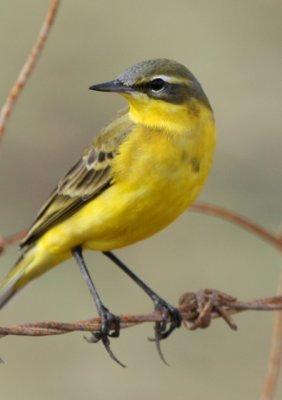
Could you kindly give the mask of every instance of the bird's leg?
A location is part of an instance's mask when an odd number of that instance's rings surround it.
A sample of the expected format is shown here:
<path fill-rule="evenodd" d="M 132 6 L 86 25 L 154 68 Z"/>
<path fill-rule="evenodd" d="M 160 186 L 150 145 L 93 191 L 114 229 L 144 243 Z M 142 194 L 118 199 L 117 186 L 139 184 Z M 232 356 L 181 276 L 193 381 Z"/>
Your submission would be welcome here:
<path fill-rule="evenodd" d="M 83 276 L 87 284 L 91 294 L 96 306 L 98 313 L 101 318 L 101 328 L 99 332 L 92 333 L 92 339 L 86 339 L 90 342 L 97 342 L 101 340 L 111 358 L 112 358 L 119 364 L 124 367 L 126 366 L 123 364 L 115 357 L 110 348 L 110 342 L 109 337 L 118 337 L 120 333 L 120 319 L 109 311 L 102 302 L 100 297 L 92 280 L 88 270 L 84 259 L 82 254 L 82 250 L 81 246 L 78 246 L 72 249 L 72 253 L 76 261 L 79 266 Z M 109 332 L 112 330 L 112 326 L 115 326 L 112 333 Z"/>
<path fill-rule="evenodd" d="M 168 303 L 149 287 L 137 276 L 118 258 L 110 251 L 102 252 L 106 256 L 112 261 L 134 281 L 140 287 L 144 290 L 146 294 L 150 297 L 154 304 L 155 310 L 161 312 L 163 316 L 162 322 L 156 322 L 155 327 L 155 339 L 152 339 L 156 342 L 158 351 L 162 359 L 166 363 L 160 349 L 160 340 L 167 338 L 175 329 L 181 327 L 181 316 L 177 308 L 174 307 Z"/>

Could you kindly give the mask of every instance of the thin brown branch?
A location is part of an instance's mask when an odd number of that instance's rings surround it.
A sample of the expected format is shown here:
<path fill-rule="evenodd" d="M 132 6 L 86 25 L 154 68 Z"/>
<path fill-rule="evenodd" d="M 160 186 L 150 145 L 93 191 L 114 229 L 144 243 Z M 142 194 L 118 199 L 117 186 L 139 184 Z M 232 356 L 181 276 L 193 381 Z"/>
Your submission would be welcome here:
<path fill-rule="evenodd" d="M 190 210 L 222 218 L 229 221 L 241 226 L 242 228 L 251 232 L 262 239 L 268 242 L 277 248 L 282 249 L 282 239 L 281 235 L 277 235 L 271 232 L 267 229 L 251 220 L 234 212 L 219 206 L 207 203 L 197 202 L 190 208 Z"/>
<path fill-rule="evenodd" d="M 223 207 L 207 203 L 197 202 L 191 206 L 190 210 L 205 214 L 212 215 L 237 224 L 242 228 L 249 231 L 253 233 L 257 236 L 268 242 L 277 248 L 282 249 L 282 235 L 277 235 L 271 232 L 267 229 L 243 216 L 240 215 Z M 4 250 L 6 246 L 13 244 L 24 237 L 27 231 L 23 230 L 7 237 L 0 236 L 0 254 Z"/>
<path fill-rule="evenodd" d="M 275 316 L 275 320 L 273 329 L 269 359 L 267 372 L 266 376 L 262 395 L 261 400 L 273 400 L 275 395 L 276 388 L 281 368 L 282 344 L 282 312 L 278 312 Z M 282 294 L 282 274 L 281 274 L 279 283 L 278 294 Z"/>
<path fill-rule="evenodd" d="M 181 314 L 184 326 L 190 330 L 194 330 L 198 328 L 207 328 L 213 319 L 217 318 L 221 318 L 228 324 L 231 329 L 236 330 L 236 325 L 231 316 L 240 312 L 249 310 L 262 311 L 267 311 L 282 310 L 282 296 L 278 296 L 246 302 L 240 301 L 233 297 L 222 292 L 212 289 L 206 289 L 195 293 L 186 293 L 182 295 L 179 301 L 179 310 Z M 64 334 L 72 332 L 92 332 L 99 331 L 101 324 L 100 318 L 94 318 L 94 319 L 79 321 L 71 323 L 51 321 L 0 327 L 0 336 L 10 335 L 31 336 L 48 336 Z M 158 311 L 146 314 L 140 314 L 136 315 L 128 314 L 120 316 L 121 328 L 122 329 L 138 325 L 145 322 L 157 322 L 162 320 L 162 316 Z"/>
<path fill-rule="evenodd" d="M 60 0 L 51 0 L 51 2 L 45 19 L 37 39 L 15 83 L 11 90 L 1 111 L 0 116 L 0 142 L 1 142 L 5 129 L 7 121 L 14 105 L 17 99 L 28 79 L 37 61 L 45 43 L 51 28 L 52 24 L 57 13 L 58 7 Z"/>

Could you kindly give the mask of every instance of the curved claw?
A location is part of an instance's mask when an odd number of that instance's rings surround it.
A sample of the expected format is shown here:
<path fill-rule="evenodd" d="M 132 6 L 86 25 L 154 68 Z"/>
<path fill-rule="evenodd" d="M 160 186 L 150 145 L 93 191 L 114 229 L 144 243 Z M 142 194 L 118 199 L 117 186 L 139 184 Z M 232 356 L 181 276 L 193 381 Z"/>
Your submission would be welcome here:
<path fill-rule="evenodd" d="M 109 336 L 104 336 L 106 337 L 101 338 L 103 344 L 107 352 L 111 358 L 112 359 L 120 365 L 121 367 L 126 368 L 126 365 L 124 364 L 115 356 L 110 347 L 110 341 L 108 337 Z"/>
<path fill-rule="evenodd" d="M 115 356 L 110 347 L 110 344 L 109 335 L 102 336 L 101 337 L 100 332 L 95 332 L 93 333 L 92 333 L 91 337 L 88 337 L 84 336 L 84 339 L 89 343 L 96 343 L 100 341 L 102 342 L 107 352 L 111 358 L 112 359 L 120 365 L 121 367 L 126 368 L 126 365 L 124 364 Z M 99 334 L 99 338 L 98 336 Z"/>
<path fill-rule="evenodd" d="M 155 325 L 155 338 L 151 339 L 148 340 L 153 341 L 154 341 L 156 345 L 157 351 L 159 355 L 159 356 L 165 365 L 169 366 L 169 365 L 166 360 L 162 351 L 160 341 L 163 338 L 160 336 L 162 327 L 162 323 L 157 322 Z"/>
<path fill-rule="evenodd" d="M 175 329 L 181 326 L 182 319 L 179 310 L 168 303 L 159 298 L 155 305 L 155 310 L 162 313 L 163 316 L 161 321 L 155 323 L 155 338 L 149 338 L 149 341 L 155 342 L 158 354 L 163 362 L 169 367 L 169 365 L 165 359 L 160 346 L 160 341 L 167 338 Z M 168 324 L 170 326 L 167 328 Z"/>
<path fill-rule="evenodd" d="M 112 359 L 125 369 L 126 366 L 115 356 L 110 347 L 110 342 L 109 337 L 117 338 L 120 333 L 120 318 L 110 312 L 106 307 L 102 307 L 100 311 L 101 317 L 101 329 L 97 332 L 93 332 L 91 338 L 84 337 L 88 343 L 96 343 L 101 340 L 107 352 Z M 113 332 L 109 333 L 111 332 L 113 325 L 114 327 Z"/>
<path fill-rule="evenodd" d="M 163 316 L 162 320 L 159 326 L 158 339 L 161 340 L 166 339 L 175 329 L 180 327 L 181 325 L 182 319 L 179 310 L 163 300 L 158 302 L 155 307 L 156 312 L 157 311 L 162 312 Z M 167 327 L 169 323 L 169 328 L 167 328 Z"/>

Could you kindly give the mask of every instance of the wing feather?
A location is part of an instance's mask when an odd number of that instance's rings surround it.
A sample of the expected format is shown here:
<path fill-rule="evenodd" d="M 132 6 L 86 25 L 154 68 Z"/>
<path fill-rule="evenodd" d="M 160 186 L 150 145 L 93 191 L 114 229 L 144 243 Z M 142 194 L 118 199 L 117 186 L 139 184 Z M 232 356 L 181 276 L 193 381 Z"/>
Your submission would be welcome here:
<path fill-rule="evenodd" d="M 59 182 L 57 186 L 39 212 L 35 221 L 21 243 L 21 247 L 30 245 L 52 227 L 63 221 L 86 204 L 89 201 L 95 198 L 113 184 L 112 168 L 112 164 L 119 151 L 119 147 L 130 133 L 133 127 L 133 123 L 129 119 L 126 113 L 105 128 L 88 148 L 80 159 Z"/>

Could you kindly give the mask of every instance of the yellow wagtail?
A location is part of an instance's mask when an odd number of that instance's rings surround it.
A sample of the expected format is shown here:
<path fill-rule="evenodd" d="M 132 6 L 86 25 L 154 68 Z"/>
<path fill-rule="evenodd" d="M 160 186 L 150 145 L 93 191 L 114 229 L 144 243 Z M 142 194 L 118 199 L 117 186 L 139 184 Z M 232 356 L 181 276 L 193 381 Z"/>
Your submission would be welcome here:
<path fill-rule="evenodd" d="M 91 249 L 100 251 L 114 262 L 140 286 L 151 297 L 156 310 L 163 312 L 163 322 L 156 324 L 156 342 L 166 337 L 182 323 L 178 310 L 166 302 L 145 284 L 110 251 L 147 238 L 168 225 L 191 205 L 203 186 L 211 165 L 215 144 L 215 127 L 213 113 L 209 102 L 199 82 L 185 66 L 167 59 L 154 59 L 139 63 L 129 68 L 115 80 L 92 86 L 91 90 L 120 93 L 128 102 L 129 108 L 101 131 L 74 166 L 60 182 L 41 210 L 22 243 L 23 254 L 0 285 L 0 307 L 4 306 L 17 292 L 29 282 L 63 261 L 74 256 L 88 284 L 102 322 L 100 332 L 93 334 L 93 341 L 101 339 L 109 352 L 109 337 L 119 336 L 119 319 L 104 306 L 91 279 L 83 258 L 82 250 Z"/>

